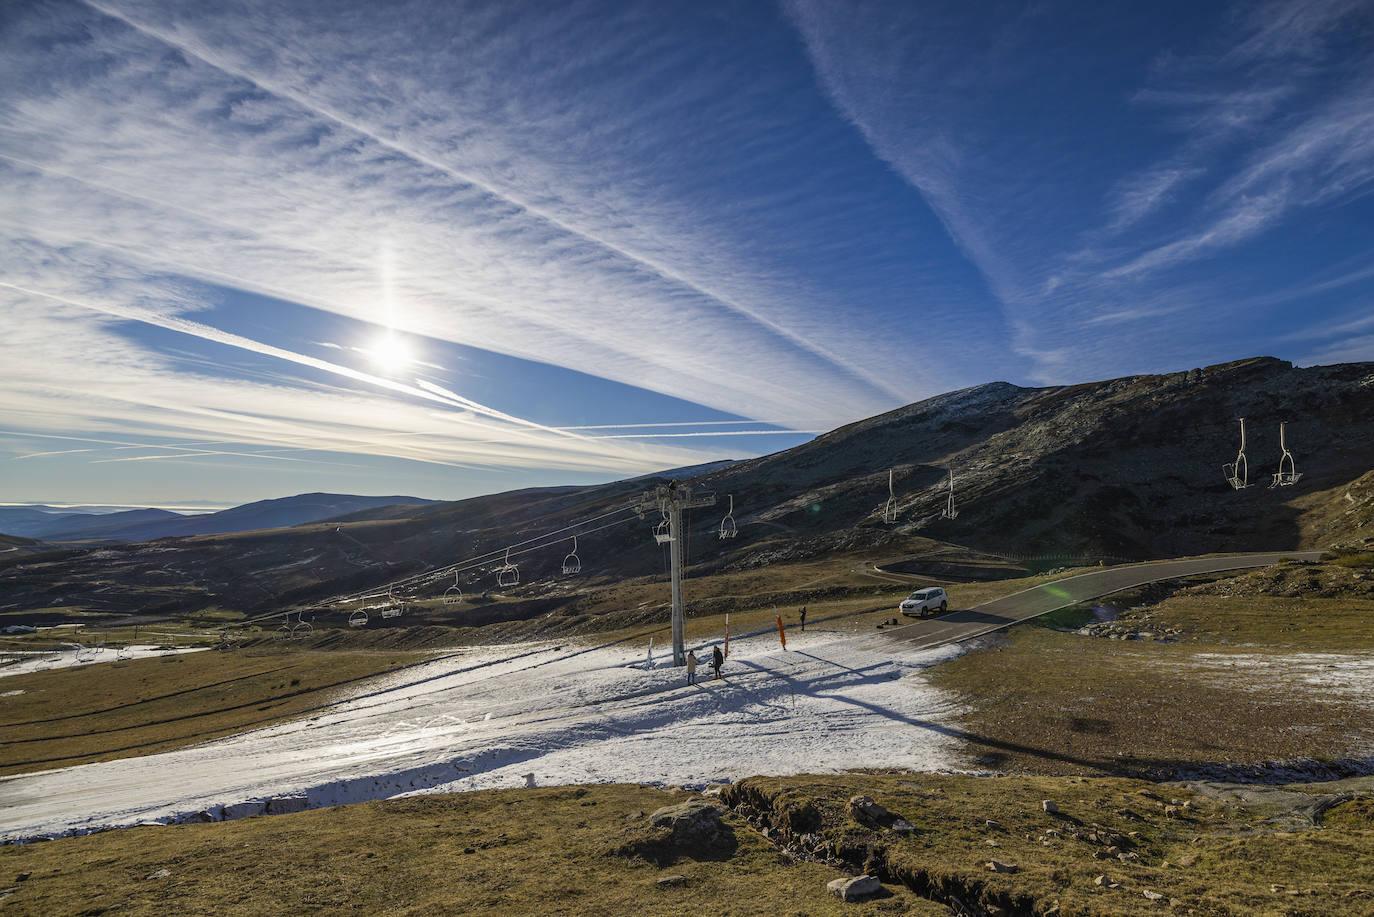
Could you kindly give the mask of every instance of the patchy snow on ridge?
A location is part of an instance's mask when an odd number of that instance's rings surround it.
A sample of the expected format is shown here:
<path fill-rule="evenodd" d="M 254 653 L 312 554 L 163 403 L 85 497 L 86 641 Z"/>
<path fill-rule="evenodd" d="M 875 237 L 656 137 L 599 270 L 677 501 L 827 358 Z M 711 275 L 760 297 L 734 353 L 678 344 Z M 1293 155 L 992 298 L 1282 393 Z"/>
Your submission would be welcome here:
<path fill-rule="evenodd" d="M 1351 700 L 1366 702 L 1374 695 L 1374 654 L 1308 653 L 1197 653 L 1185 662 L 1175 663 L 1204 673 L 1230 686 L 1240 685 L 1248 690 L 1261 691 L 1282 687 L 1287 689 L 1300 688 L 1327 696 L 1334 694 L 1347 694 Z M 1248 677 L 1237 679 L 1237 674 L 1244 672 Z"/>
<path fill-rule="evenodd" d="M 314 807 L 415 793 L 520 786 L 531 772 L 537 784 L 629 781 L 665 785 L 700 785 L 747 776 L 890 766 L 932 771 L 955 766 L 957 742 L 946 725 L 959 710 L 920 676 L 922 670 L 962 652 L 957 646 L 914 652 L 895 640 L 836 638 L 833 633 L 791 634 L 786 652 L 766 635 L 733 640 L 724 679 L 713 682 L 704 663 L 694 686 L 659 653 L 659 667 L 648 669 L 643 647 L 527 644 L 458 652 L 370 683 L 350 696 L 294 721 L 171 752 L 0 779 L 0 841 L 18 841 L 143 823 L 180 821 L 228 804 L 304 794 Z M 709 643 L 698 655 L 709 661 Z"/>
<path fill-rule="evenodd" d="M 3 654 L 4 661 L 0 663 L 0 678 L 94 663 L 109 662 L 119 659 L 139 659 L 155 656 L 197 652 L 209 649 L 205 646 L 195 647 L 165 648 L 159 645 L 129 645 L 123 653 L 115 648 L 100 646 L 79 647 L 72 645 L 61 649 L 40 651 L 6 650 Z"/>

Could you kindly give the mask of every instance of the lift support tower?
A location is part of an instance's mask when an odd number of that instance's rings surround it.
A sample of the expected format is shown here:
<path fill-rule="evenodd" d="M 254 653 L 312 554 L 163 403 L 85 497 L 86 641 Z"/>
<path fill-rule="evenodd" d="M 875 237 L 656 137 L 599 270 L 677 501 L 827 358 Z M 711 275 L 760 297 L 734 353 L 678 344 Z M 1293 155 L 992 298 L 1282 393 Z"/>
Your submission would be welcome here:
<path fill-rule="evenodd" d="M 674 666 L 686 665 L 684 642 L 684 613 L 682 583 L 682 569 L 685 562 L 685 540 L 682 522 L 682 510 L 715 505 L 716 499 L 713 493 L 693 493 L 690 487 L 674 481 L 659 486 L 639 496 L 635 510 L 642 516 L 656 508 L 668 524 L 667 536 L 655 536 L 659 541 L 669 546 L 671 577 L 671 616 Z"/>

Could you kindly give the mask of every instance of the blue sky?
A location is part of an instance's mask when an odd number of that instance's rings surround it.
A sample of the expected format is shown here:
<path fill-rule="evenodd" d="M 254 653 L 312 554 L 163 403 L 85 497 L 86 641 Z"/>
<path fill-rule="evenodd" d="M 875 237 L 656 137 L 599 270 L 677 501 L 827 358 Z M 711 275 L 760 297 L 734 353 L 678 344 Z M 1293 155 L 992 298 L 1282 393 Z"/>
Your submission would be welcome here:
<path fill-rule="evenodd" d="M 0 502 L 219 505 L 313 490 L 454 498 L 523 485 L 588 482 L 788 447 L 830 428 L 931 395 L 981 382 L 1068 383 L 1271 354 L 1305 364 L 1374 359 L 1374 2 L 1208 4 L 765 2 L 176 2 L 172 0 L 53 0 L 0 6 Z"/>

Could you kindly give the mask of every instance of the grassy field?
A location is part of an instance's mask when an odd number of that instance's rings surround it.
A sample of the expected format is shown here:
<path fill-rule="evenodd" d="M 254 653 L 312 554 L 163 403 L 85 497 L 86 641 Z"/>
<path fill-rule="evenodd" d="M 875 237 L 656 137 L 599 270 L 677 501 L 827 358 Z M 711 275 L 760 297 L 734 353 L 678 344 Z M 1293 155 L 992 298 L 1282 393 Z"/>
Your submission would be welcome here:
<path fill-rule="evenodd" d="M 320 652 L 272 647 L 228 653 L 211 651 L 87 665 L 7 677 L 0 681 L 0 774 L 10 774 L 157 752 L 289 718 L 338 696 L 368 678 L 426 657 L 406 652 Z"/>
<path fill-rule="evenodd" d="M 798 915 L 947 915 L 954 899 L 992 913 L 1130 915 L 1160 911 L 1204 915 L 1366 915 L 1374 904 L 1374 832 L 1370 788 L 1326 812 L 1323 830 L 1299 830 L 1271 804 L 1217 801 L 1179 788 L 1117 780 L 855 774 L 751 779 L 726 789 L 725 833 L 719 844 L 693 848 L 653 847 L 644 815 L 690 794 L 629 785 L 504 790 L 410 798 L 230 822 L 135 829 L 0 849 L 1 901 L 12 914 L 248 914 L 335 911 L 400 914 Z M 846 905 L 826 893 L 825 883 L 866 868 L 885 881 L 881 897 Z M 865 827 L 847 813 L 846 800 L 865 793 L 915 827 L 907 837 L 890 830 L 891 817 Z M 1016 868 L 1014 872 L 989 872 L 993 859 Z M 1043 798 L 1058 803 L 1056 816 L 1040 811 Z M 1165 814 L 1174 801 L 1189 807 Z"/>
<path fill-rule="evenodd" d="M 956 692 L 968 710 L 959 723 L 970 735 L 969 749 L 980 765 L 1015 773 L 1160 775 L 1193 770 L 1231 770 L 1287 762 L 1315 770 L 1367 758 L 1374 747 L 1374 724 L 1367 690 L 1336 687 L 1342 677 L 1366 678 L 1359 663 L 1374 647 L 1374 600 L 1339 596 L 1340 571 L 1328 575 L 1319 565 L 1282 566 L 1183 588 L 1164 589 L 1157 604 L 1133 605 L 1149 595 L 1131 594 L 1105 601 L 1125 608 L 1114 627 L 1125 633 L 1178 634 L 1167 641 L 1086 637 L 1053 629 L 1054 624 L 1075 628 L 1091 615 L 1082 607 L 1064 610 L 936 669 L 929 675 L 936 685 Z M 1294 595 L 1272 595 L 1276 583 L 1306 590 Z"/>

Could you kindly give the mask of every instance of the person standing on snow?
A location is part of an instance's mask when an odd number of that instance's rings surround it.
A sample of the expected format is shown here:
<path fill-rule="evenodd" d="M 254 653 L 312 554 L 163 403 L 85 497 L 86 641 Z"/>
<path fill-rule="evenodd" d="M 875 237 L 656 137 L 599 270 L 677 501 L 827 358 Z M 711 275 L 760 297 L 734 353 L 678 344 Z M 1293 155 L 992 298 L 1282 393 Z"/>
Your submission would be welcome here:
<path fill-rule="evenodd" d="M 721 669 L 723 665 L 724 657 L 718 645 L 713 648 L 713 654 L 712 665 L 714 669 L 714 679 L 719 680 L 721 677 Z"/>
<path fill-rule="evenodd" d="M 698 661 L 694 651 L 689 650 L 686 657 L 687 679 L 687 685 L 695 684 L 695 675 Z"/>
<path fill-rule="evenodd" d="M 805 631 L 807 610 L 805 605 L 803 605 L 800 610 L 800 628 L 803 633 Z"/>

